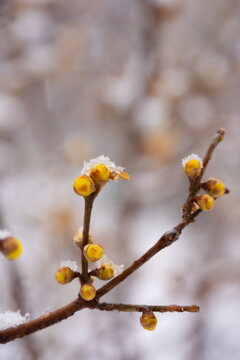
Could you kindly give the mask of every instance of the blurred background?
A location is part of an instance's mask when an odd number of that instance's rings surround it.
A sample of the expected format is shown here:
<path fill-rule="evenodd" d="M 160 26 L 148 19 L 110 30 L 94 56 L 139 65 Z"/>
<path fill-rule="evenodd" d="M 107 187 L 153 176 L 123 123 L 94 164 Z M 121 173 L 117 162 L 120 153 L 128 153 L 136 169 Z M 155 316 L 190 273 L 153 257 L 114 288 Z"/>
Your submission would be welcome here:
<path fill-rule="evenodd" d="M 54 357 L 60 360 L 144 360 L 238 360 L 240 355 L 239 331 L 240 317 L 239 185 L 240 85 L 240 9 L 238 0 L 87 0 L 0 0 L 0 228 L 7 228 L 23 242 L 23 255 L 15 262 L 9 262 L 1 256 L 0 267 L 0 311 L 21 309 L 22 313 L 30 312 L 32 318 L 65 305 L 77 296 L 79 285 L 77 281 L 65 286 L 58 285 L 54 276 L 61 260 L 70 259 L 80 262 L 80 255 L 72 240 L 75 233 L 82 224 L 83 200 L 73 194 L 72 181 L 79 175 L 84 161 L 102 154 L 109 156 L 117 165 L 124 166 L 131 176 L 130 182 L 109 183 L 101 193 L 94 206 L 90 230 L 94 241 L 101 244 L 109 257 L 118 264 L 129 265 L 158 239 L 164 231 L 171 229 L 181 218 L 180 208 L 187 194 L 188 184 L 180 160 L 193 152 L 203 156 L 216 130 L 220 127 L 226 128 L 226 136 L 215 152 L 206 174 L 221 179 L 232 192 L 218 201 L 213 211 L 199 215 L 197 222 L 186 228 L 178 242 L 158 254 L 116 289 L 104 297 L 104 301 L 146 304 L 161 304 L 200 305 L 200 314 L 158 314 L 158 325 L 155 331 L 147 332 L 139 324 L 139 314 L 84 310 L 60 324 L 0 347 L 0 360 L 48 360 Z"/>

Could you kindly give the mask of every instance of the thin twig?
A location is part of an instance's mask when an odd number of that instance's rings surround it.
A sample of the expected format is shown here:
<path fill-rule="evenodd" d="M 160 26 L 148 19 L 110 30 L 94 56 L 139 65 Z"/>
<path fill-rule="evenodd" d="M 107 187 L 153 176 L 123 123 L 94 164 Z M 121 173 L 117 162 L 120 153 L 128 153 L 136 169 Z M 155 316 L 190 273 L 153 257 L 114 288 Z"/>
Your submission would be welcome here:
<path fill-rule="evenodd" d="M 199 306 L 195 305 L 190 306 L 172 305 L 165 306 L 161 305 L 141 305 L 123 304 L 109 303 L 103 302 L 105 303 L 95 303 L 91 304 L 89 308 L 93 309 L 97 309 L 103 311 L 113 311 L 115 310 L 121 312 L 143 312 L 148 310 L 148 311 L 164 313 L 167 312 L 189 312 L 196 313 L 200 311 Z"/>

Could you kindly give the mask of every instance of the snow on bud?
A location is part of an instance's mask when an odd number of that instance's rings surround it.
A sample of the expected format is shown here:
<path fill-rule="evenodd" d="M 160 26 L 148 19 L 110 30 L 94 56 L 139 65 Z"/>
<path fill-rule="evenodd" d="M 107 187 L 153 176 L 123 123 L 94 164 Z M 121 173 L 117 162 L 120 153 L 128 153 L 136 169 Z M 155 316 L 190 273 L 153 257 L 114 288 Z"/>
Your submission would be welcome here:
<path fill-rule="evenodd" d="M 73 186 L 73 188 L 76 194 L 82 196 L 86 197 L 87 196 L 94 192 L 96 190 L 95 185 L 92 179 L 87 175 L 84 174 L 75 179 Z"/>
<path fill-rule="evenodd" d="M 96 185 L 101 186 L 103 185 L 110 180 L 110 171 L 108 167 L 103 164 L 99 164 L 92 168 L 91 167 L 90 173 L 90 177 L 92 178 Z"/>
<path fill-rule="evenodd" d="M 145 312 L 143 312 L 142 316 L 140 318 L 140 322 L 143 328 L 151 331 L 155 329 L 157 325 L 157 319 L 153 313 L 149 311 Z"/>
<path fill-rule="evenodd" d="M 98 268 L 96 270 L 96 276 L 101 280 L 109 280 L 114 277 L 114 269 L 113 265 L 109 264 L 105 264 L 107 265 L 102 265 Z"/>
<path fill-rule="evenodd" d="M 56 273 L 56 280 L 61 284 L 67 284 L 71 282 L 75 277 L 75 272 L 69 267 L 60 267 Z"/>
<path fill-rule="evenodd" d="M 79 229 L 75 234 L 73 239 L 76 246 L 80 248 L 82 248 L 83 237 L 83 233 L 82 229 Z M 91 244 L 93 243 L 93 240 L 91 235 L 89 233 L 88 238 L 88 243 Z"/>
<path fill-rule="evenodd" d="M 201 209 L 201 210 L 206 211 L 211 210 L 213 208 L 214 204 L 214 198 L 211 196 L 206 194 L 196 197 L 196 199 L 197 203 Z"/>
<path fill-rule="evenodd" d="M 95 262 L 99 260 L 103 255 L 103 250 L 100 245 L 96 244 L 87 244 L 84 248 L 84 255 L 87 261 L 91 262 Z"/>
<path fill-rule="evenodd" d="M 209 178 L 209 179 L 205 181 L 202 185 L 202 188 L 206 190 L 212 197 L 217 198 L 218 198 L 223 195 L 225 191 L 225 187 L 222 181 L 219 180 L 214 178 Z"/>
<path fill-rule="evenodd" d="M 90 301 L 94 299 L 96 295 L 96 291 L 95 287 L 91 284 L 89 283 L 85 283 L 87 284 L 82 285 L 80 290 L 80 294 L 81 298 L 85 300 L 86 301 Z"/>
<path fill-rule="evenodd" d="M 117 276 L 121 274 L 124 270 L 124 266 L 122 265 L 118 265 L 108 258 L 109 257 L 105 254 L 99 261 L 98 260 L 96 264 L 97 268 L 96 270 L 98 273 L 98 269 L 102 267 L 103 266 L 109 266 L 113 269 L 114 273 L 114 276 Z"/>
<path fill-rule="evenodd" d="M 1 239 L 0 240 L 0 250 L 6 258 L 10 260 L 14 260 L 18 258 L 21 255 L 22 251 L 22 245 L 19 239 L 15 237 L 9 236 L 8 237 Z"/>
<path fill-rule="evenodd" d="M 186 174 L 190 179 L 194 179 L 200 175 L 202 170 L 202 162 L 201 158 L 197 155 L 195 154 L 191 154 L 182 160 L 182 165 Z"/>
<path fill-rule="evenodd" d="M 89 176 L 93 179 L 97 186 L 101 188 L 103 186 L 111 179 L 115 181 L 117 181 L 119 177 L 125 180 L 129 180 L 129 176 L 127 172 L 125 172 L 123 167 L 119 166 L 118 166 L 106 156 L 102 155 L 94 159 L 91 159 L 90 162 L 84 162 L 84 166 L 82 170 L 82 174 L 85 174 Z"/>

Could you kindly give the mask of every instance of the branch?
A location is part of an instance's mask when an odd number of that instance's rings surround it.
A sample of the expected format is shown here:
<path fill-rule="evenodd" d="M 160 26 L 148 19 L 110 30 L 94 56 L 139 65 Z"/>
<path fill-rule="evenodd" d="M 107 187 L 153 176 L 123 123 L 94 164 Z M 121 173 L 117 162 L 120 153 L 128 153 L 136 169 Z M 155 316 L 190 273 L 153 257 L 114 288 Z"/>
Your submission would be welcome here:
<path fill-rule="evenodd" d="M 154 312 L 158 312 L 162 313 L 169 312 L 191 312 L 195 313 L 199 312 L 199 306 L 194 305 L 190 306 L 170 305 L 166 306 L 160 305 L 139 305 L 123 304 L 107 303 L 103 302 L 105 303 L 94 303 L 89 306 L 89 308 L 93 309 L 97 309 L 103 311 L 113 311 L 115 310 L 121 312 L 143 312 L 147 310 Z"/>
<path fill-rule="evenodd" d="M 32 333 L 47 327 L 71 316 L 76 312 L 84 308 L 104 310 L 109 311 L 113 310 L 124 311 L 142 311 L 146 309 L 159 312 L 174 311 L 181 311 L 198 312 L 200 308 L 195 305 L 189 306 L 180 306 L 176 305 L 164 306 L 156 306 L 134 305 L 98 303 L 99 298 L 106 294 L 124 280 L 156 254 L 166 247 L 174 243 L 179 237 L 185 227 L 194 221 L 201 211 L 200 209 L 191 214 L 193 199 L 200 187 L 200 183 L 206 167 L 211 157 L 214 150 L 219 142 L 223 139 L 224 133 L 224 129 L 219 129 L 210 146 L 203 160 L 203 168 L 200 175 L 190 186 L 188 196 L 183 209 L 183 221 L 168 232 L 164 233 L 160 239 L 156 242 L 154 246 L 144 253 L 140 258 L 135 261 L 118 276 L 103 286 L 97 291 L 95 299 L 91 302 L 87 302 L 79 298 L 64 307 L 21 325 L 1 331 L 0 332 L 0 343 L 5 343 Z M 83 247 L 88 243 L 90 219 L 92 207 L 95 196 L 91 194 L 85 201 L 84 225 L 83 232 Z M 88 281 L 88 264 L 82 253 L 82 281 Z"/>
<path fill-rule="evenodd" d="M 62 320 L 66 319 L 71 316 L 76 312 L 86 307 L 85 302 L 79 299 L 75 299 L 74 301 L 63 307 L 53 312 L 43 315 L 36 319 L 27 322 L 18 326 L 6 329 L 7 330 L 0 331 L 0 343 L 3 344 L 16 339 L 33 333 L 37 331 L 45 328 L 61 321 Z"/>
<path fill-rule="evenodd" d="M 125 279 L 158 252 L 167 246 L 171 245 L 175 241 L 177 240 L 182 230 L 188 223 L 186 222 L 182 222 L 169 232 L 164 234 L 155 245 L 131 265 L 122 273 L 102 287 L 98 291 L 95 299 L 91 302 L 86 302 L 80 298 L 76 299 L 71 303 L 55 311 L 31 321 L 13 328 L 5 329 L 7 330 L 0 331 L 0 343 L 6 343 L 13 340 L 33 333 L 39 330 L 43 329 L 71 316 L 77 311 L 81 310 L 84 308 L 93 308 L 98 305 L 96 302 L 99 298 L 107 293 Z M 196 216 L 196 213 L 192 217 Z M 190 223 L 193 220 L 189 220 Z"/>
<path fill-rule="evenodd" d="M 123 271 L 123 272 L 98 290 L 96 294 L 96 299 L 98 299 L 107 293 L 115 287 L 124 280 L 145 263 L 152 257 L 161 250 L 170 245 L 178 239 L 181 233 L 183 228 L 190 222 L 184 221 L 179 224 L 174 228 L 170 231 L 163 234 L 161 238 L 155 243 L 155 245 L 146 252 L 138 259 L 131 265 Z"/>

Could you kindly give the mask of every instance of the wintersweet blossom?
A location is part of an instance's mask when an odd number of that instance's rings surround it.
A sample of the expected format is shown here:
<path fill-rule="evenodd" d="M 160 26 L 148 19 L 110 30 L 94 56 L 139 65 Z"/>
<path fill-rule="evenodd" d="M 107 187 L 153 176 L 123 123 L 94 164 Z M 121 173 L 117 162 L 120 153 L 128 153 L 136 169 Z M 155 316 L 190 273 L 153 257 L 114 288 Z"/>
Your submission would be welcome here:
<path fill-rule="evenodd" d="M 111 265 L 113 268 L 114 272 L 114 276 L 117 276 L 121 274 L 124 270 L 124 265 L 119 265 L 115 264 L 112 260 L 109 259 L 107 255 L 103 255 L 103 257 L 99 260 L 96 262 L 97 268 L 101 267 L 103 265 Z"/>

